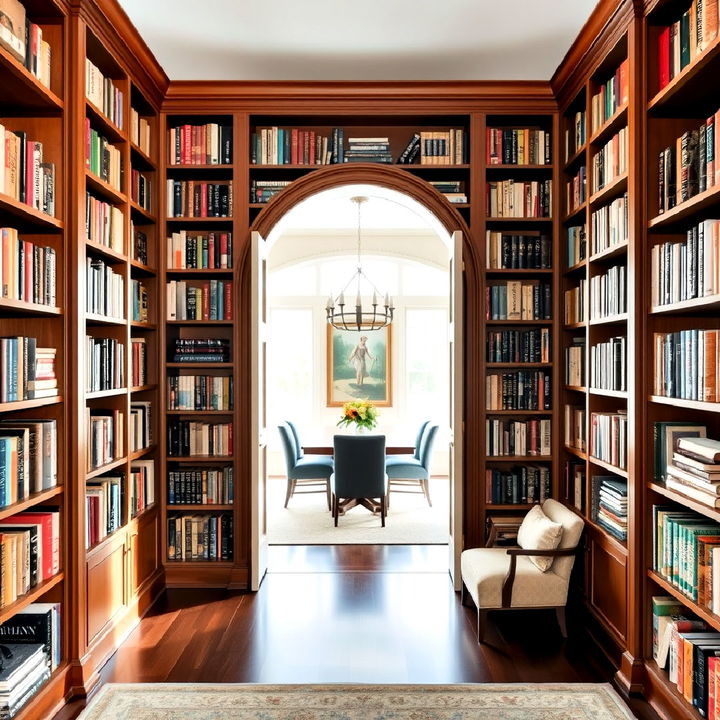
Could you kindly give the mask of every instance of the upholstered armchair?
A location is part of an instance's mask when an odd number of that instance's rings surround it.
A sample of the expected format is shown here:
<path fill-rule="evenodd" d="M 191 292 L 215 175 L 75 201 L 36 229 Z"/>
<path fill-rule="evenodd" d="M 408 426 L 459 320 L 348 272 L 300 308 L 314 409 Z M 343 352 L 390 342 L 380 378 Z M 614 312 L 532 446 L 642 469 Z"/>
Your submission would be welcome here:
<path fill-rule="evenodd" d="M 477 608 L 478 630 L 478 642 L 483 642 L 487 614 L 490 610 L 550 608 L 555 610 L 562 635 L 567 638 L 565 613 L 570 577 L 584 524 L 579 516 L 555 500 L 547 499 L 541 507 L 535 506 L 525 518 L 518 531 L 518 547 L 485 547 L 465 550 L 461 555 L 462 600 L 465 605 L 469 594 Z"/>
<path fill-rule="evenodd" d="M 287 477 L 287 487 L 284 507 L 287 508 L 289 500 L 297 491 L 299 494 L 325 492 L 328 509 L 331 510 L 331 496 L 329 480 L 333 472 L 333 459 L 329 456 L 316 455 L 310 459 L 303 455 L 300 447 L 295 440 L 296 435 L 291 429 L 288 422 L 284 422 L 278 426 L 285 456 Z"/>

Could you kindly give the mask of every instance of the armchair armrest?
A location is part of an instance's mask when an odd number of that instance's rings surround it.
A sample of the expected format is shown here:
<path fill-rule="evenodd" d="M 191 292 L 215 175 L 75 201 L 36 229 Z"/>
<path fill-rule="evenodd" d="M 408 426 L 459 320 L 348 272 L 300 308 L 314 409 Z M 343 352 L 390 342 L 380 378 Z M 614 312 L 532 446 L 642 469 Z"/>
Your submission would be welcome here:
<path fill-rule="evenodd" d="M 503 608 L 511 608 L 511 603 L 513 586 L 516 572 L 517 558 L 519 556 L 562 557 L 575 555 L 577 549 L 576 547 L 560 549 L 525 549 L 517 547 L 507 548 L 507 553 L 510 557 L 510 566 L 502 587 L 501 603 Z"/>

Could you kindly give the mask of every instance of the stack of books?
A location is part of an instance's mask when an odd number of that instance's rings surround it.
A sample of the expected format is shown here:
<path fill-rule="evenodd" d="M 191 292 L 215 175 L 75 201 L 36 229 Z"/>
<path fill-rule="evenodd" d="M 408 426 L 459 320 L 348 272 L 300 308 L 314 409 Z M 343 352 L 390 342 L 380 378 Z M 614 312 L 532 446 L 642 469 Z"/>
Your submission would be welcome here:
<path fill-rule="evenodd" d="M 486 410 L 549 410 L 551 406 L 551 373 L 542 371 L 512 371 L 512 372 L 488 374 L 486 378 Z"/>
<path fill-rule="evenodd" d="M 176 363 L 225 363 L 230 361 L 230 340 L 222 338 L 175 338 L 174 343 L 174 351 L 171 360 Z"/>
<path fill-rule="evenodd" d="M 594 476 L 592 480 L 593 484 L 593 520 L 614 537 L 623 542 L 627 540 L 627 481 L 615 476 Z"/>
<path fill-rule="evenodd" d="M 365 138 L 348 138 L 348 148 L 344 154 L 344 162 L 366 162 L 391 164 L 393 161 L 390 149 L 389 137 L 367 137 Z"/>
<path fill-rule="evenodd" d="M 552 161 L 552 156 L 550 142 L 550 132 L 537 128 L 486 128 L 486 161 L 488 165 L 507 164 L 526 165 L 549 165 Z"/>
<path fill-rule="evenodd" d="M 43 645 L 38 643 L 31 643 L 23 644 L 3 642 L 0 647 L 5 649 L 3 653 L 3 665 L 0 671 L 0 717 L 7 718 L 13 717 L 50 677 L 50 666 Z"/>
<path fill-rule="evenodd" d="M 233 474 L 232 466 L 216 469 L 193 467 L 168 472 L 168 504 L 232 504 L 234 495 Z"/>
<path fill-rule="evenodd" d="M 11 643 L 16 644 L 41 644 L 48 661 L 51 671 L 58 667 L 62 658 L 61 635 L 61 603 L 33 603 L 17 612 L 0 626 L 0 635 L 4 644 Z M 0 705 L 0 715 L 3 709 Z"/>
<path fill-rule="evenodd" d="M 468 202 L 466 193 L 464 192 L 463 187 L 464 183 L 462 181 L 436 180 L 429 183 L 439 192 L 444 195 L 447 200 L 454 204 L 463 204 Z"/>
<path fill-rule="evenodd" d="M 231 423 L 212 423 L 178 420 L 168 424 L 168 455 L 173 457 L 196 456 L 230 456 L 233 452 L 233 428 Z"/>
<path fill-rule="evenodd" d="M 716 508 L 720 507 L 720 441 L 704 437 L 681 437 L 677 441 L 671 461 L 667 463 L 665 484 L 670 489 L 710 507 Z"/>
<path fill-rule="evenodd" d="M 233 181 L 210 182 L 202 181 L 182 181 L 168 178 L 166 186 L 168 217 L 232 217 L 233 207 Z"/>
<path fill-rule="evenodd" d="M 552 181 L 548 179 L 543 181 L 535 181 L 507 180 L 488 182 L 486 186 L 486 210 L 490 218 L 510 217 L 521 218 L 525 217 L 546 218 L 551 217 L 552 199 Z"/>
<path fill-rule="evenodd" d="M 319 131 L 272 127 L 261 129 L 251 135 L 251 163 L 259 165 L 325 165 L 343 162 L 344 128 L 332 128 L 329 136 L 322 135 Z"/>
<path fill-rule="evenodd" d="M 289 185 L 291 181 L 287 180 L 261 180 L 253 179 L 251 183 L 250 203 L 266 203 Z"/>

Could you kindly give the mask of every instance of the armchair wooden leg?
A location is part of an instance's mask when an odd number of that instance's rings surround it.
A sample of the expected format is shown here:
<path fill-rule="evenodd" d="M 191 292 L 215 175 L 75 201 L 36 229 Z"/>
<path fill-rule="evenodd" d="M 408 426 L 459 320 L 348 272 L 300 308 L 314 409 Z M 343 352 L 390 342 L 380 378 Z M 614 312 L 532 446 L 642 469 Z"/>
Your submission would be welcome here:
<path fill-rule="evenodd" d="M 385 496 L 381 496 L 381 527 L 385 527 L 386 504 L 386 498 Z"/>
<path fill-rule="evenodd" d="M 429 478 L 421 479 L 422 489 L 429 506 L 432 507 L 432 502 L 430 497 L 429 488 Z"/>
<path fill-rule="evenodd" d="M 477 635 L 478 643 L 483 643 L 485 634 L 486 627 L 487 613 L 489 611 L 478 608 L 477 615 Z"/>
<path fill-rule="evenodd" d="M 287 508 L 289 500 L 292 495 L 294 491 L 294 487 L 295 481 L 289 478 L 288 479 L 287 484 L 286 497 L 285 499 L 284 508 Z"/>
<path fill-rule="evenodd" d="M 566 609 L 563 605 L 562 607 L 556 607 L 556 611 L 557 619 L 560 630 L 562 637 L 566 639 L 568 637 L 566 621 Z"/>

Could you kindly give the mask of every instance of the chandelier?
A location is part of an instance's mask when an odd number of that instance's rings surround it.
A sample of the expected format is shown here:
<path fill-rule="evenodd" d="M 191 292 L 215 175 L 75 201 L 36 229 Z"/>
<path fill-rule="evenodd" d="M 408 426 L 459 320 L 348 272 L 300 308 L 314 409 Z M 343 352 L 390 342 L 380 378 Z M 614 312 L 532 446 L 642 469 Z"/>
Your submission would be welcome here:
<path fill-rule="evenodd" d="M 355 331 L 375 330 L 389 325 L 393 318 L 394 306 L 389 295 L 385 294 L 382 304 L 378 304 L 378 298 L 383 296 L 362 269 L 361 254 L 361 205 L 369 199 L 363 196 L 355 196 L 350 199 L 357 205 L 358 220 L 357 231 L 357 268 L 337 297 L 329 296 L 326 306 L 327 323 L 340 330 Z M 361 291 L 361 282 L 363 277 L 373 290 L 371 306 L 363 306 Z M 357 284 L 357 291 L 354 306 L 346 303 L 345 293 L 355 280 Z"/>

